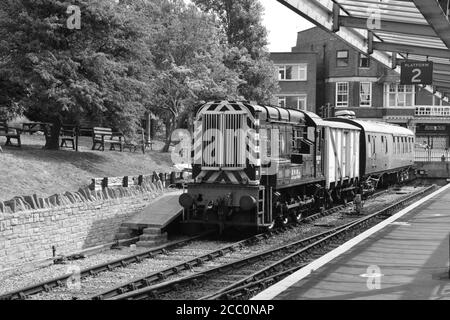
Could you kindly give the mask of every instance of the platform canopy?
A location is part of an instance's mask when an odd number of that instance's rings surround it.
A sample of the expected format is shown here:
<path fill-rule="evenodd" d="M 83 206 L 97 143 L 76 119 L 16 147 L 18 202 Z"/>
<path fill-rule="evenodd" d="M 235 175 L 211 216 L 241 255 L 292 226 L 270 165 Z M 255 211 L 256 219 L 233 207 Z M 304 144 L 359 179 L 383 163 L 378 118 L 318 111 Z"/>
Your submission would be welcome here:
<path fill-rule="evenodd" d="M 276 0 L 316 25 L 335 34 L 349 45 L 361 52 L 368 54 L 376 60 L 400 73 L 400 64 L 401 60 L 430 61 L 434 62 L 433 81 L 432 86 L 423 86 L 429 91 L 449 103 L 450 95 L 450 43 L 449 0 L 324 0 Z"/>

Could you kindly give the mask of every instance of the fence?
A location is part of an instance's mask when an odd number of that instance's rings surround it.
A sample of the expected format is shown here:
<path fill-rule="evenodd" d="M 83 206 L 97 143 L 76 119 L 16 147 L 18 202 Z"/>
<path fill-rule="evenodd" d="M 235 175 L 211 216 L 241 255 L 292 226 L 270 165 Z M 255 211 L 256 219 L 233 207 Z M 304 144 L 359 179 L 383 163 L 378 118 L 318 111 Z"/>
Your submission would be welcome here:
<path fill-rule="evenodd" d="M 426 149 L 422 148 L 418 149 L 416 147 L 415 152 L 415 162 L 450 162 L 449 158 L 450 154 L 449 150 L 443 149 Z"/>
<path fill-rule="evenodd" d="M 92 190 L 101 190 L 107 188 L 124 187 L 128 187 L 134 185 L 141 185 L 145 182 L 150 182 L 154 183 L 158 181 L 161 181 L 163 187 L 167 188 L 171 185 L 178 185 L 181 183 L 186 182 L 186 180 L 191 178 L 191 172 L 188 170 L 184 170 L 186 171 L 180 172 L 160 173 L 154 172 L 151 174 L 147 175 L 127 176 L 115 177 L 93 178 L 91 183 L 89 187 Z"/>

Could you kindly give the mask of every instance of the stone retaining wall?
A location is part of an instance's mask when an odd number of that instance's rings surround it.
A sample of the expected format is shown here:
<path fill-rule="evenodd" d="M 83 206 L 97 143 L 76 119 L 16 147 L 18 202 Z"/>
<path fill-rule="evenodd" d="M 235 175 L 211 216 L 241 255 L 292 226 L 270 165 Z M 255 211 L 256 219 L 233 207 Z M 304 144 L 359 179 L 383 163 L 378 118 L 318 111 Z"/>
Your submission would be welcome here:
<path fill-rule="evenodd" d="M 81 189 L 77 192 L 67 192 L 63 194 L 56 194 L 47 198 L 42 198 L 35 196 L 16 197 L 7 201 L 0 202 L 0 270 L 8 269 L 36 261 L 53 257 L 52 247 L 55 247 L 57 255 L 64 255 L 83 249 L 111 242 L 123 221 L 147 205 L 150 200 L 159 196 L 165 191 L 161 181 L 155 183 L 144 183 L 138 186 L 123 187 L 93 191 L 88 188 Z"/>

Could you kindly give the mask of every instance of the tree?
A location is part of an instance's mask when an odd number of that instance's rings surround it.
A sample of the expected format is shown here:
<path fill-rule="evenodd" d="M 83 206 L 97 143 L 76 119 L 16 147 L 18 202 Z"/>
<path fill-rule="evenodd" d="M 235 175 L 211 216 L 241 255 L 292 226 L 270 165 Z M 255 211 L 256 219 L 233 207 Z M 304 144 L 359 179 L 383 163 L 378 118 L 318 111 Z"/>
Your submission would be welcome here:
<path fill-rule="evenodd" d="M 200 100 L 239 98 L 237 88 L 242 83 L 237 73 L 227 67 L 224 62 L 228 48 L 220 30 L 208 14 L 201 13 L 194 5 L 187 5 L 181 0 L 160 0 L 161 11 L 152 16 L 159 20 L 152 36 L 152 49 L 156 71 L 155 90 L 155 97 L 152 103 L 152 110 L 164 120 L 166 128 L 166 144 L 162 151 L 167 151 L 169 147 L 171 134 L 173 130 L 182 126 L 185 119 L 191 115 L 194 105 Z"/>
<path fill-rule="evenodd" d="M 239 93 L 244 96 L 247 100 L 254 100 L 260 103 L 270 103 L 273 99 L 275 94 L 279 89 L 277 79 L 275 78 L 276 70 L 273 64 L 269 59 L 269 54 L 266 48 L 267 42 L 267 31 L 261 22 L 262 20 L 263 8 L 258 0 L 243 0 L 239 1 L 225 0 L 194 0 L 194 3 L 205 12 L 213 13 L 219 20 L 222 28 L 226 34 L 228 43 L 233 48 L 226 59 L 226 65 L 240 74 L 244 81 L 239 87 Z"/>
<path fill-rule="evenodd" d="M 25 114 L 33 120 L 52 122 L 51 132 L 46 133 L 46 148 L 58 149 L 59 134 L 62 123 L 66 121 L 78 121 L 83 116 L 102 124 L 109 125 L 125 131 L 133 131 L 136 126 L 136 121 L 145 109 L 145 104 L 151 98 L 152 57 L 146 41 L 148 36 L 143 27 L 143 22 L 133 6 L 100 0 L 59 1 L 55 0 L 4 0 L 0 9 L 3 19 L 0 20 L 0 57 L 9 56 L 8 64 L 0 64 L 0 79 L 18 90 L 1 94 L 8 105 L 13 105 L 16 100 L 23 106 Z M 82 14 L 81 30 L 67 28 L 68 15 L 66 12 L 69 5 L 78 5 Z"/>

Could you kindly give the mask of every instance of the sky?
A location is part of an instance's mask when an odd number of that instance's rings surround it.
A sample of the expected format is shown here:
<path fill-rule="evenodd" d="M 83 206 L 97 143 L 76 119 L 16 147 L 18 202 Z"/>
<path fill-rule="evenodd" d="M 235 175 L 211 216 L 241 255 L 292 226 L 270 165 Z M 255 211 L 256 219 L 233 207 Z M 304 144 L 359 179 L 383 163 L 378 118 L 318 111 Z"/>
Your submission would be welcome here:
<path fill-rule="evenodd" d="M 299 15 L 275 0 L 259 0 L 265 9 L 263 23 L 266 27 L 268 31 L 268 36 L 269 44 L 268 48 L 270 52 L 290 52 L 292 47 L 296 46 L 297 32 L 313 27 L 314 25 Z"/>

